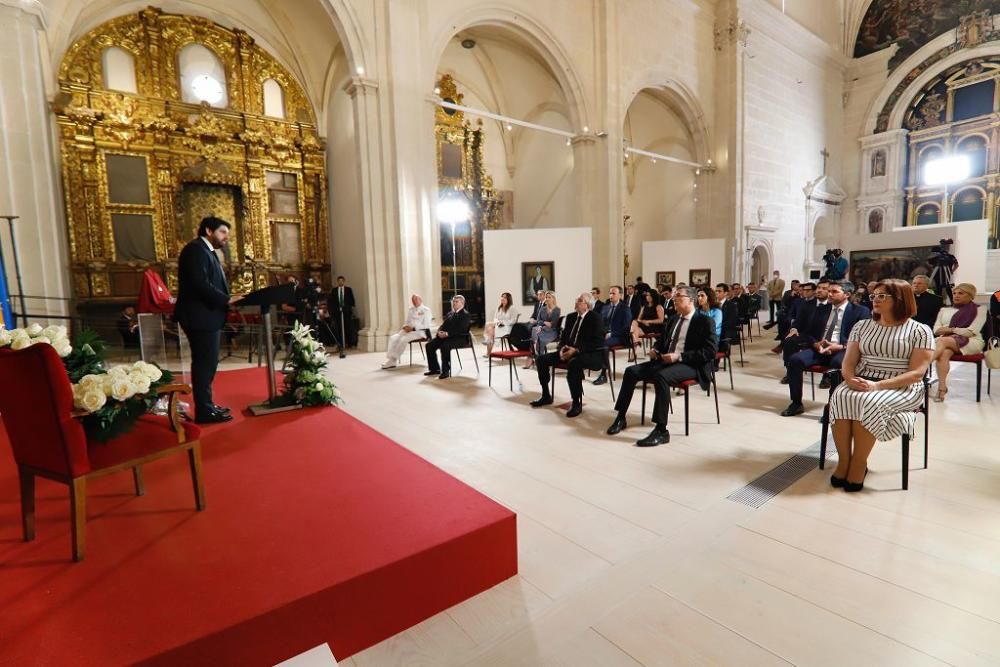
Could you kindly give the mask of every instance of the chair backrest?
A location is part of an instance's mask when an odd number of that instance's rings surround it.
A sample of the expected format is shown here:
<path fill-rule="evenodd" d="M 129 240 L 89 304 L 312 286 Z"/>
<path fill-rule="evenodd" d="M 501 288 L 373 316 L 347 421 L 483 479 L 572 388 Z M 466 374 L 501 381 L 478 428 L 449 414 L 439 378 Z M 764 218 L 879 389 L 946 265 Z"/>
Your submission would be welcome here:
<path fill-rule="evenodd" d="M 73 393 L 64 365 L 53 347 L 46 344 L 37 344 L 21 350 L 0 349 L 0 413 L 10 441 L 16 463 L 62 475 L 79 476 L 90 471 L 86 437 L 81 423 L 73 417 Z"/>

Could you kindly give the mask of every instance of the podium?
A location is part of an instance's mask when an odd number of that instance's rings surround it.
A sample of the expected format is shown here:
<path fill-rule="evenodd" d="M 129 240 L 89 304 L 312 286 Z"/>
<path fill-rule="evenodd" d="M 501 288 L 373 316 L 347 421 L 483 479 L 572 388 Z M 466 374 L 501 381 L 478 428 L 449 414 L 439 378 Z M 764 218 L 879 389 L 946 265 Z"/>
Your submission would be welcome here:
<path fill-rule="evenodd" d="M 283 304 L 295 302 L 295 285 L 286 283 L 281 285 L 263 288 L 249 293 L 242 299 L 234 304 L 239 307 L 257 306 L 261 308 L 263 335 L 265 343 L 265 352 L 267 359 L 268 387 L 268 400 L 262 403 L 250 405 L 248 408 L 254 416 L 302 408 L 297 404 L 275 406 L 274 402 L 278 395 L 274 364 L 274 346 L 271 334 L 272 330 L 271 308 Z"/>

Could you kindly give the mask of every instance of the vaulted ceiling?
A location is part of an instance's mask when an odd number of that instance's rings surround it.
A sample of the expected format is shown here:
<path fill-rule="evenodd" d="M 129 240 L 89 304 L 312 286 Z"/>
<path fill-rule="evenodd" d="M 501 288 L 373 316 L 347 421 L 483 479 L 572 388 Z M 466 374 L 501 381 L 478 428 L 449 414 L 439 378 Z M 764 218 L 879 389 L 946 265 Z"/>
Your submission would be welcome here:
<path fill-rule="evenodd" d="M 861 0 L 855 4 L 856 10 L 868 3 L 867 9 L 860 20 L 853 51 L 854 57 L 862 57 L 886 48 L 895 43 L 899 45 L 899 50 L 890 63 L 890 67 L 894 67 L 935 37 L 957 27 L 961 18 L 978 11 L 988 10 L 992 13 L 1000 13 L 1000 0 Z"/>

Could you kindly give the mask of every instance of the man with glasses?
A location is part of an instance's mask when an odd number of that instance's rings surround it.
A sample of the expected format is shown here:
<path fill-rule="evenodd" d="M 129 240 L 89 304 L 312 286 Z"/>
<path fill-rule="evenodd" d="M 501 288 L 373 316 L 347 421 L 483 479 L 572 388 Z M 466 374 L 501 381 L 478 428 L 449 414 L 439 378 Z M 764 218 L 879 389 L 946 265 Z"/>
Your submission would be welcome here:
<path fill-rule="evenodd" d="M 677 315 L 669 320 L 664 329 L 664 335 L 659 337 L 649 353 L 649 361 L 627 367 L 616 404 L 617 417 L 607 431 L 608 435 L 614 435 L 627 428 L 626 415 L 637 384 L 642 380 L 652 380 L 655 387 L 655 398 L 653 420 L 655 425 L 650 434 L 636 443 L 640 448 L 669 443 L 670 435 L 667 429 L 669 392 L 672 387 L 685 380 L 697 380 L 704 391 L 709 389 L 718 342 L 712 318 L 695 307 L 695 289 L 687 287 L 677 287 L 673 297 Z"/>
<path fill-rule="evenodd" d="M 529 404 L 534 408 L 552 404 L 553 400 L 550 390 L 551 368 L 562 362 L 567 365 L 567 380 L 572 400 L 571 406 L 566 415 L 569 419 L 582 414 L 583 379 L 585 370 L 601 370 L 604 366 L 605 329 L 600 313 L 592 312 L 594 301 L 592 294 L 584 293 L 578 296 L 575 303 L 575 311 L 567 316 L 561 332 L 559 351 L 538 356 L 536 365 L 542 396 Z"/>
<path fill-rule="evenodd" d="M 468 346 L 471 320 L 469 312 L 465 308 L 465 298 L 461 295 L 456 295 L 451 302 L 452 310 L 446 316 L 433 339 L 426 346 L 426 350 L 428 365 L 428 371 L 424 373 L 425 376 L 438 375 L 439 379 L 448 379 L 451 375 L 451 364 L 450 353 L 452 349 Z M 439 365 L 437 355 L 439 348 L 441 352 L 441 360 Z"/>
<path fill-rule="evenodd" d="M 781 412 L 782 416 L 794 416 L 803 413 L 802 395 L 803 375 L 805 368 L 814 365 L 821 365 L 830 368 L 839 368 L 843 360 L 850 332 L 856 323 L 870 317 L 870 311 L 863 306 L 852 304 L 850 298 L 854 289 L 851 283 L 844 281 L 830 284 L 828 290 L 829 303 L 816 307 L 809 323 L 797 337 L 804 348 L 789 355 L 786 362 L 786 376 L 791 401 L 788 407 Z"/>

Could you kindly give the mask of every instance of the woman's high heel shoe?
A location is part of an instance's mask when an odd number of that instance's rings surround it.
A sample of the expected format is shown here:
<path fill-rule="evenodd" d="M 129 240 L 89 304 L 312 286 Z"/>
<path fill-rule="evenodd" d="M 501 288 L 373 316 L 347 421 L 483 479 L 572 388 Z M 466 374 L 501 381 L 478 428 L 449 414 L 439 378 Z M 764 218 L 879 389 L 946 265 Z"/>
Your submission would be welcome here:
<path fill-rule="evenodd" d="M 831 474 L 830 479 L 830 483 L 833 488 L 843 488 L 847 482 L 846 478 L 839 478 Z"/>
<path fill-rule="evenodd" d="M 853 483 L 849 481 L 845 478 L 843 488 L 845 492 L 860 492 L 864 487 L 864 479 L 867 477 L 868 471 L 867 467 L 862 481 L 858 483 Z"/>

